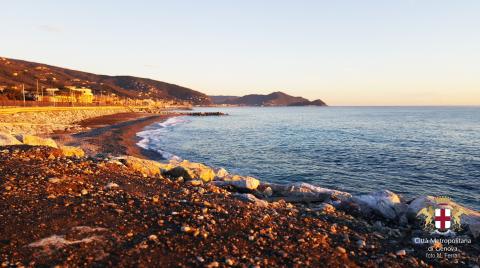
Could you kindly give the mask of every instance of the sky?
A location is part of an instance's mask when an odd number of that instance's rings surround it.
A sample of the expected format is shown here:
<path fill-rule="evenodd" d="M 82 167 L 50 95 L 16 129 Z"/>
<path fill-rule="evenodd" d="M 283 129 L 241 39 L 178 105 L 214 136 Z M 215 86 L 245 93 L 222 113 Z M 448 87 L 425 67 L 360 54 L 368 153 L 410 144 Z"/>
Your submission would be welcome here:
<path fill-rule="evenodd" d="M 0 0 L 0 56 L 39 62 L 62 67 L 102 74 L 139 76 L 181 85 L 212 95 L 240 95 L 278 91 L 311 99 L 319 98 L 331 105 L 480 105 L 480 0 L 392 0 L 284 1 L 280 0 L 198 1 L 108 1 Z"/>

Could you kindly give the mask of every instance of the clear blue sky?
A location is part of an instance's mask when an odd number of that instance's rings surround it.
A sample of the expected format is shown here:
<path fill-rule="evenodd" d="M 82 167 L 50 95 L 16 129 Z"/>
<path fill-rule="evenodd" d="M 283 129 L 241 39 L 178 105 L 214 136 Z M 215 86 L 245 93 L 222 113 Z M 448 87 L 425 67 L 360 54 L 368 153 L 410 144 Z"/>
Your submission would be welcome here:
<path fill-rule="evenodd" d="M 115 75 L 125 74 L 151 78 L 182 85 L 210 94 L 241 95 L 251 93 L 267 93 L 280 90 L 290 94 L 323 99 L 332 105 L 377 105 L 480 104 L 480 1 L 405 0 L 302 1 L 50 1 L 16 1 L 2 1 L 0 21 L 0 56 L 36 61 L 90 72 Z"/>

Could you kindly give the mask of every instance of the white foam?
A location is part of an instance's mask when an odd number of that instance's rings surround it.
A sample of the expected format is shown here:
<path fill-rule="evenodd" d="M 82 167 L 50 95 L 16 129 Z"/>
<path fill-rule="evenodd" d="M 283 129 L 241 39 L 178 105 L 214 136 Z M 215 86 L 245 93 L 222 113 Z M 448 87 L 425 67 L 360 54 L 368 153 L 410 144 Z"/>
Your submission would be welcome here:
<path fill-rule="evenodd" d="M 182 161 L 181 158 L 171 153 L 165 151 L 158 148 L 152 148 L 155 141 L 159 139 L 166 130 L 168 128 L 182 123 L 189 122 L 183 117 L 172 117 L 162 122 L 158 123 L 142 131 L 137 133 L 137 137 L 141 138 L 139 142 L 136 142 L 138 146 L 144 149 L 150 150 L 154 150 L 163 156 L 162 157 L 168 160 L 175 160 Z"/>

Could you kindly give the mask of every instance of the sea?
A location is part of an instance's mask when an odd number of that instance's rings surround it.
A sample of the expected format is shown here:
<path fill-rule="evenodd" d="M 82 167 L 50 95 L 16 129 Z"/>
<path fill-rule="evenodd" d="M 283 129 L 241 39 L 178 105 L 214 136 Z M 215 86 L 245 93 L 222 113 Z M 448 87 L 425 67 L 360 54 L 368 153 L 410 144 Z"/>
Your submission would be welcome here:
<path fill-rule="evenodd" d="M 328 188 L 345 191 L 355 194 L 366 194 L 385 189 L 395 192 L 407 200 L 422 195 L 447 196 L 468 207 L 480 210 L 480 107 L 227 107 L 198 108 L 194 111 L 220 111 L 230 114 L 226 116 L 191 117 L 176 117 L 160 123 L 153 124 L 137 134 L 141 138 L 139 145 L 147 149 L 159 152 L 167 159 L 177 158 L 203 163 L 215 167 L 224 167 L 231 173 L 253 176 L 263 181 L 279 183 L 304 182 Z"/>

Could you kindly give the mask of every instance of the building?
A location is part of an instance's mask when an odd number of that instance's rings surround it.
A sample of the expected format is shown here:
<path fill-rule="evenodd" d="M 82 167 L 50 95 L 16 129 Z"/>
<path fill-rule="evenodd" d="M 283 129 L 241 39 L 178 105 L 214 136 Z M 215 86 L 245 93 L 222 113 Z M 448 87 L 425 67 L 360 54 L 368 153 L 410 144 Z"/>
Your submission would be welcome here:
<path fill-rule="evenodd" d="M 73 102 L 82 103 L 93 103 L 94 96 L 91 89 L 83 87 L 79 88 L 78 88 L 74 86 L 67 86 L 66 88 L 71 91 L 70 92 L 73 100 Z"/>
<path fill-rule="evenodd" d="M 65 88 L 67 89 L 61 90 L 57 88 L 47 88 L 45 96 L 37 96 L 38 100 L 46 102 L 53 102 L 60 103 L 58 102 L 67 103 L 93 103 L 94 96 L 92 93 L 91 89 L 87 88 L 79 88 L 71 86 Z"/>

